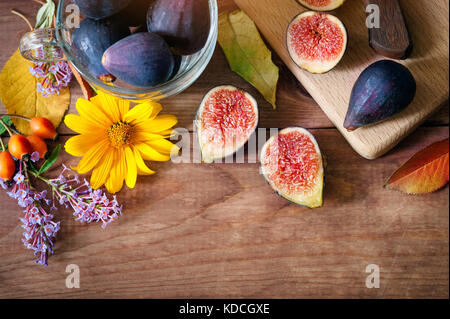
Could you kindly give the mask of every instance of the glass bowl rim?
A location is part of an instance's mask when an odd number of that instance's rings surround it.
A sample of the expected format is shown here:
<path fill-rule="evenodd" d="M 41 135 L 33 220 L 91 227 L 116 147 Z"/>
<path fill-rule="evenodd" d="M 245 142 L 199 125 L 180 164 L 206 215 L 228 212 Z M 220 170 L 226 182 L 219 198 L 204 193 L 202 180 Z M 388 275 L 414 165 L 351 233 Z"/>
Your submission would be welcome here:
<path fill-rule="evenodd" d="M 145 99 L 146 97 L 159 96 L 158 99 L 167 98 L 180 93 L 191 85 L 203 72 L 207 65 L 210 61 L 214 52 L 217 40 L 218 32 L 218 7 L 217 0 L 208 0 L 210 8 L 211 26 L 207 41 L 205 46 L 188 69 L 184 70 L 183 73 L 179 74 L 172 79 L 164 83 L 148 88 L 125 88 L 108 85 L 90 74 L 84 67 L 71 63 L 74 68 L 79 72 L 82 77 L 95 87 L 121 97 L 125 97 L 128 99 Z M 63 13 L 67 0 L 59 0 L 58 5 L 56 19 L 57 27 L 56 38 L 64 53 L 69 62 L 75 60 L 72 55 L 67 43 L 64 39 L 62 32 L 69 32 L 62 21 Z M 189 77 L 188 81 L 184 80 Z"/>

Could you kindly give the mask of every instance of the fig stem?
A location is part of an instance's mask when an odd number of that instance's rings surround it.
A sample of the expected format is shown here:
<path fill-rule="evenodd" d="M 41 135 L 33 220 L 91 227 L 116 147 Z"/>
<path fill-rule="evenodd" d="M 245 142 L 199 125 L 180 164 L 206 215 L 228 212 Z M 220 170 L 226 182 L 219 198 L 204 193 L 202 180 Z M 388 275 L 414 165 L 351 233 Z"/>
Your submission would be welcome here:
<path fill-rule="evenodd" d="M 20 17 L 26 22 L 30 29 L 30 31 L 33 31 L 34 29 L 31 24 L 29 20 L 21 13 L 13 9 L 11 9 L 11 13 L 12 13 Z"/>

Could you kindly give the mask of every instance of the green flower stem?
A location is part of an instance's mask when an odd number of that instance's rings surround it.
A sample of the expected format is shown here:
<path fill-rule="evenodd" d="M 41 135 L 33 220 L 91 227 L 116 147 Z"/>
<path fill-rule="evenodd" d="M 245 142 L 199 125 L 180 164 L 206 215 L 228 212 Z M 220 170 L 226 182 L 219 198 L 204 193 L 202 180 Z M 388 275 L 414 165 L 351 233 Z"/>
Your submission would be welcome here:
<path fill-rule="evenodd" d="M 1 118 L 3 116 L 13 117 L 21 119 L 28 121 L 30 121 L 30 119 L 26 117 L 18 115 L 0 114 L 0 122 L 5 128 L 8 132 L 9 135 L 11 136 L 15 134 L 21 134 L 20 132 L 13 128 L 9 126 L 5 123 L 4 122 Z"/>
<path fill-rule="evenodd" d="M 28 121 L 28 122 L 32 120 L 31 119 L 27 117 L 15 114 L 0 114 L 0 117 L 6 116 L 11 117 L 17 118 Z"/>
<path fill-rule="evenodd" d="M 5 123 L 1 117 L 0 118 L 0 124 L 2 124 L 3 125 L 10 136 L 14 135 L 11 128 Z"/>

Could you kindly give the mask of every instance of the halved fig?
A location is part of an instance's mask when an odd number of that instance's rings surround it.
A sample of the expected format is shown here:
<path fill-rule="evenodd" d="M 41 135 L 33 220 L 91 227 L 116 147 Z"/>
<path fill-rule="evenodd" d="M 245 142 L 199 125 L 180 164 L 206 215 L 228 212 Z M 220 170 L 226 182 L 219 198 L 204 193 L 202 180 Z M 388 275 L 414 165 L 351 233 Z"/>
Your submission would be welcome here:
<path fill-rule="evenodd" d="M 297 0 L 300 4 L 307 8 L 311 10 L 322 11 L 330 11 L 335 9 L 341 6 L 345 1 L 346 0 Z"/>
<path fill-rule="evenodd" d="M 323 197 L 324 175 L 323 161 L 320 149 L 313 135 L 305 129 L 298 127 L 291 127 L 280 131 L 278 135 L 271 137 L 262 148 L 260 160 L 261 164 L 261 172 L 266 180 L 275 191 L 281 196 L 288 200 L 297 204 L 311 208 L 317 208 L 323 206 Z"/>
<path fill-rule="evenodd" d="M 343 57 L 347 47 L 347 32 L 343 23 L 336 17 L 329 14 L 311 11 L 307 11 L 295 17 L 288 27 L 287 36 L 287 45 L 289 53 L 294 62 L 300 67 L 312 73 L 324 73 L 329 71 L 335 67 Z"/>
<path fill-rule="evenodd" d="M 209 91 L 203 99 L 198 109 L 195 123 L 196 127 L 196 132 L 202 155 L 202 160 L 206 163 L 211 163 L 216 160 L 224 158 L 233 154 L 244 145 L 255 130 L 257 126 L 259 113 L 256 100 L 249 94 L 242 90 L 232 86 L 220 86 Z"/>

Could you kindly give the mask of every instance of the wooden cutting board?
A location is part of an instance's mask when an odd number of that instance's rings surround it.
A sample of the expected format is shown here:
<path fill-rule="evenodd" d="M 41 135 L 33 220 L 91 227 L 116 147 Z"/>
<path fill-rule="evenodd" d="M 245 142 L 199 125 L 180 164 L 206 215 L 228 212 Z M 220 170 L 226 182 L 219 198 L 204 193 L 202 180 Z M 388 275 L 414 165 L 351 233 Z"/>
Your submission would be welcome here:
<path fill-rule="evenodd" d="M 264 37 L 347 140 L 360 155 L 368 159 L 374 159 L 384 154 L 416 128 L 431 114 L 447 101 L 449 96 L 449 2 L 445 0 L 430 0 L 426 1 L 404 0 L 400 2 L 413 42 L 414 48 L 410 58 L 400 62 L 407 66 L 415 77 L 417 84 L 417 93 L 414 101 L 406 110 L 387 121 L 348 133 L 343 126 L 352 88 L 360 73 L 371 63 L 384 58 L 373 51 L 369 46 L 367 29 L 365 25 L 366 15 L 363 0 L 347 0 L 344 5 L 331 13 L 340 18 L 346 26 L 349 34 L 349 40 L 347 52 L 336 68 L 326 74 L 314 75 L 297 67 L 291 59 L 286 48 L 286 32 L 289 22 L 298 14 L 307 10 L 294 0 L 235 0 L 236 4 L 254 20 Z"/>

